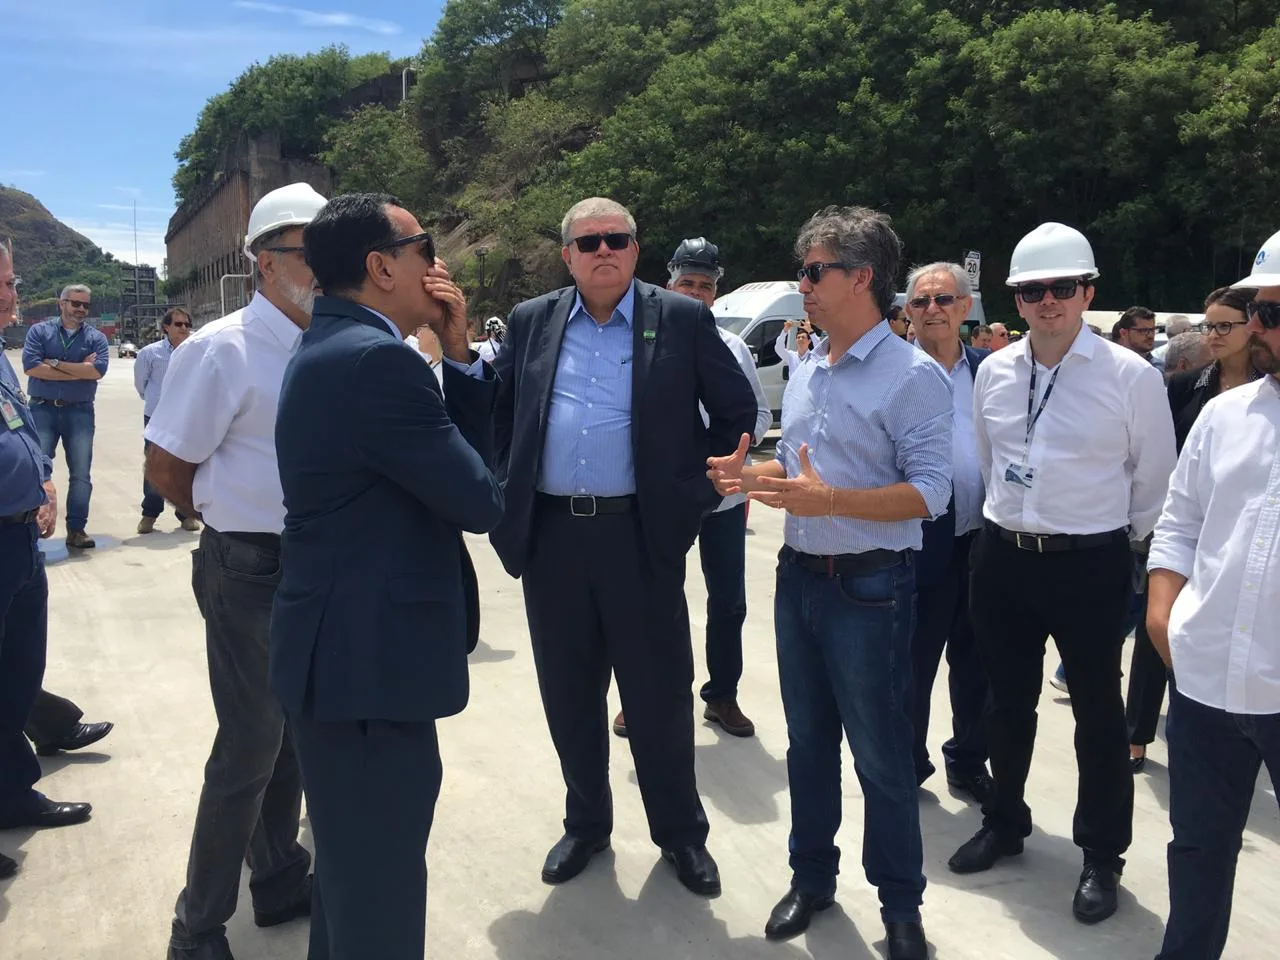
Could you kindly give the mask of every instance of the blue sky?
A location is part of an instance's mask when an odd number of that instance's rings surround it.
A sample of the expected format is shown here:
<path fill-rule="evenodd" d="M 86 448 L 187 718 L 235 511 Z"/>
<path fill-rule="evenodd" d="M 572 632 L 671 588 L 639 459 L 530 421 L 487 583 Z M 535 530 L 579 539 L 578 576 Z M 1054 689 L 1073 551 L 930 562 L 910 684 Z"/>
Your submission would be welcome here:
<path fill-rule="evenodd" d="M 0 0 L 0 58 L 5 76 L 0 92 L 0 120 L 5 132 L 0 149 L 0 182 L 33 193 L 55 216 L 121 259 L 134 259 L 133 205 L 136 200 L 139 259 L 160 266 L 164 256 L 164 231 L 175 204 L 170 181 L 176 165 L 173 154 L 181 137 L 192 130 L 198 113 L 209 97 L 224 90 L 248 66 L 278 53 L 303 53 L 341 42 L 353 52 L 386 51 L 395 57 L 416 54 L 434 27 L 444 0 L 333 0 L 339 7 L 317 0 L 279 3 L 245 0 Z"/>

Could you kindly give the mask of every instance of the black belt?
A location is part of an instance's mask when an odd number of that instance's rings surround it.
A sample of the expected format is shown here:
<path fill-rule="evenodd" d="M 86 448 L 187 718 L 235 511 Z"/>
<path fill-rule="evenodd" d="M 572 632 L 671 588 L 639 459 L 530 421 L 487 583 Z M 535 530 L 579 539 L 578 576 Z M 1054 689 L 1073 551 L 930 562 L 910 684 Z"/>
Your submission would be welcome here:
<path fill-rule="evenodd" d="M 38 514 L 38 508 L 5 516 L 0 516 L 0 525 L 24 525 L 35 521 Z"/>
<path fill-rule="evenodd" d="M 219 531 L 206 525 L 205 530 L 215 535 L 228 538 L 259 548 L 279 552 L 281 548 L 281 536 L 276 534 L 257 532 Z"/>
<path fill-rule="evenodd" d="M 809 571 L 825 575 L 829 577 L 867 575 L 898 564 L 905 559 L 907 551 L 897 551 L 885 549 L 876 549 L 860 553 L 839 555 L 813 555 L 799 552 L 785 545 L 781 550 L 779 556 L 782 561 L 794 563 Z"/>
<path fill-rule="evenodd" d="M 588 518 L 608 514 L 620 514 L 632 512 L 638 507 L 635 495 L 608 497 L 598 497 L 590 495 L 560 496 L 538 493 L 538 501 L 544 505 L 560 511 L 568 512 L 571 516 Z"/>
<path fill-rule="evenodd" d="M 987 531 L 1006 541 L 1014 544 L 1018 549 L 1038 553 L 1047 553 L 1096 548 L 1118 542 L 1129 543 L 1129 528 L 1125 527 L 1103 533 L 1079 535 L 1069 534 L 1037 534 L 1008 530 L 988 520 L 985 524 Z"/>
<path fill-rule="evenodd" d="M 45 404 L 52 405 L 58 408 L 90 404 L 94 401 L 67 401 L 60 399 L 55 399 L 37 398 L 30 398 L 32 404 L 38 405 Z"/>

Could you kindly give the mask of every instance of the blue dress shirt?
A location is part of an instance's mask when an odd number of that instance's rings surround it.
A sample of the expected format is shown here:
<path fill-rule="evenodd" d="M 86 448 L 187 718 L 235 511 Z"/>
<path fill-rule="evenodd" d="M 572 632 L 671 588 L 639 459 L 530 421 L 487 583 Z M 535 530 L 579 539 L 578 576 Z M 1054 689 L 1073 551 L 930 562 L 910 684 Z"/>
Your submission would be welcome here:
<path fill-rule="evenodd" d="M 135 388 L 144 402 L 143 414 L 145 419 L 151 417 L 159 403 L 164 379 L 174 348 L 167 336 L 141 349 L 136 358 L 134 368 L 134 376 Z"/>
<path fill-rule="evenodd" d="M 798 364 L 783 397 L 782 434 L 776 453 L 790 478 L 801 472 L 798 450 L 807 442 L 811 463 L 824 482 L 838 488 L 875 489 L 906 481 L 917 488 L 932 519 L 944 514 L 951 498 L 953 415 L 952 385 L 946 373 L 927 354 L 893 335 L 886 320 L 866 332 L 833 366 L 828 360 L 829 340 L 815 350 L 812 362 Z M 818 555 L 841 555 L 880 549 L 920 549 L 922 542 L 921 519 L 881 522 L 845 517 L 797 517 L 785 516 L 785 543 L 799 552 Z"/>
<path fill-rule="evenodd" d="M 566 325 L 550 400 L 538 490 L 551 495 L 564 496 L 576 495 L 619 496 L 636 493 L 631 428 L 632 372 L 635 287 L 630 285 L 607 323 L 599 324 L 586 310 L 579 293 Z"/>
<path fill-rule="evenodd" d="M 62 326 L 60 318 L 55 317 L 32 326 L 27 332 L 22 356 L 24 372 L 50 359 L 57 359 L 61 362 L 82 362 L 93 357 L 95 369 L 104 376 L 108 368 L 109 346 L 107 339 L 97 328 L 84 324 L 73 334 L 69 334 Z M 68 403 L 93 402 L 99 382 L 93 380 L 50 381 L 29 377 L 28 390 L 32 400 L 61 400 Z"/>
<path fill-rule="evenodd" d="M 5 417 L 0 416 L 0 516 L 7 516 L 37 508 L 47 501 L 41 484 L 52 477 L 51 462 L 42 454 L 38 435 L 20 387 L 20 382 L 7 356 L 0 350 L 0 398 L 13 408 L 23 423 L 15 428 L 10 428 Z"/>

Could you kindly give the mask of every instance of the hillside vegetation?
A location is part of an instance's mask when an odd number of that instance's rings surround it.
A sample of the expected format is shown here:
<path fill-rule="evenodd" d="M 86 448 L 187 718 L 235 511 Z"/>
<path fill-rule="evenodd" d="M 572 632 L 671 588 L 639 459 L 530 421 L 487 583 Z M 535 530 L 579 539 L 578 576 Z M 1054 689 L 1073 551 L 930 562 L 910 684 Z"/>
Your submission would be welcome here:
<path fill-rule="evenodd" d="M 421 53 L 411 100 L 396 111 L 374 106 L 317 121 L 314 92 L 299 80 L 313 62 L 320 87 L 341 50 L 254 67 L 208 107 L 224 112 L 252 102 L 241 90 L 265 89 L 300 106 L 274 105 L 276 113 L 315 127 L 310 138 L 344 189 L 392 189 L 426 219 L 488 247 L 487 283 L 479 287 L 474 257 L 452 265 L 486 308 L 498 309 L 564 278 L 557 256 L 559 219 L 574 199 L 604 193 L 629 205 L 639 221 L 642 276 L 659 280 L 670 252 L 684 236 L 705 235 L 719 243 L 728 265 L 727 284 L 791 275 L 795 229 L 812 211 L 829 203 L 861 203 L 890 212 L 905 242 L 907 263 L 959 258 L 967 248 L 984 252 L 983 286 L 990 314 L 1010 310 L 1003 283 L 1011 247 L 1038 221 L 1061 220 L 1088 232 L 1101 262 L 1100 308 L 1142 302 L 1161 309 L 1192 310 L 1213 286 L 1239 277 L 1263 238 L 1280 226 L 1280 33 L 1274 4 L 1265 0 L 1125 0 L 1103 6 L 1048 0 L 451 0 Z"/>
<path fill-rule="evenodd" d="M 60 222 L 34 197 L 13 187 L 0 186 L 0 238 L 13 240 L 15 272 L 23 281 L 20 291 L 23 301 L 41 301 L 55 296 L 68 283 L 87 283 L 97 295 L 118 296 L 121 286 L 118 262 L 88 239 Z"/>

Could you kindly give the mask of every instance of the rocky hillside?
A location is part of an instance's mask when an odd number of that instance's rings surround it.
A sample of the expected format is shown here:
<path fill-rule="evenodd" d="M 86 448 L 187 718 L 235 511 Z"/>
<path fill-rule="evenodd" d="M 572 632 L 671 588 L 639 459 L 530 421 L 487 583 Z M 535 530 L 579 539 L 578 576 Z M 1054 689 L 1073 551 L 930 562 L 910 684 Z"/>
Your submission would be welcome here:
<path fill-rule="evenodd" d="M 90 240 L 61 223 L 33 196 L 11 187 L 0 186 L 0 238 L 12 241 L 16 272 L 23 280 L 20 292 L 24 302 L 40 300 L 55 296 L 62 285 L 72 282 L 83 282 L 92 286 L 96 294 L 109 295 L 118 294 L 120 286 L 118 263 L 109 253 L 105 253 Z"/>

